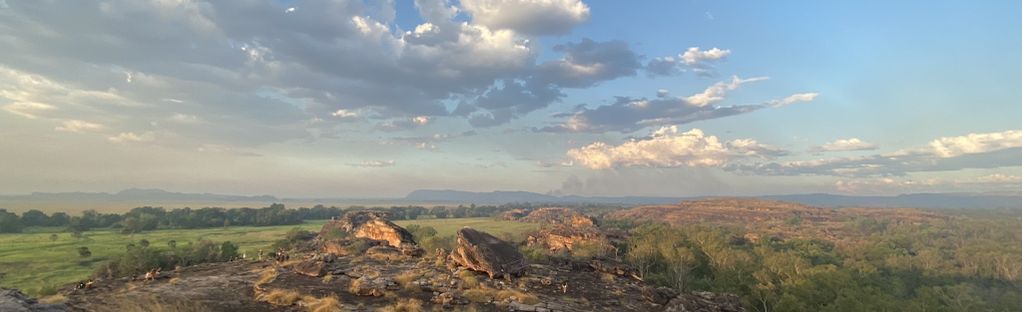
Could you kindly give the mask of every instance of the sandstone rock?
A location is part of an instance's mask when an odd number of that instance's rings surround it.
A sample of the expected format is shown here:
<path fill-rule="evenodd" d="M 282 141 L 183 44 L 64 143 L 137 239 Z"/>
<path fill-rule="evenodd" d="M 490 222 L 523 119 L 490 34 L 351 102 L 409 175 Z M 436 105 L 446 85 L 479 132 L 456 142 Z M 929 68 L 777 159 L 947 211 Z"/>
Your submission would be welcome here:
<path fill-rule="evenodd" d="M 642 294 L 643 298 L 651 302 L 661 305 L 667 304 L 669 301 L 678 296 L 679 292 L 671 288 L 663 287 L 643 287 Z"/>
<path fill-rule="evenodd" d="M 590 260 L 588 263 L 589 268 L 599 272 L 611 274 L 623 277 L 630 277 L 640 281 L 641 279 L 638 274 L 638 271 L 627 264 L 622 262 L 609 259 L 596 258 Z"/>
<path fill-rule="evenodd" d="M 357 239 L 335 240 L 327 240 L 322 242 L 322 247 L 321 248 L 323 252 L 338 256 L 359 255 L 364 254 L 368 248 L 384 244 L 384 242 L 367 238 L 355 238 Z"/>
<path fill-rule="evenodd" d="M 514 209 L 507 211 L 502 214 L 499 219 L 509 221 L 517 221 L 523 218 L 529 214 L 529 211 L 522 209 Z"/>
<path fill-rule="evenodd" d="M 377 282 L 363 275 L 362 277 L 352 281 L 349 290 L 352 294 L 360 296 L 384 296 L 385 290 L 386 285 Z"/>
<path fill-rule="evenodd" d="M 548 207 L 546 208 L 541 208 L 531 212 L 527 216 L 520 218 L 520 221 L 527 222 L 558 224 L 574 227 L 587 227 L 596 226 L 592 218 L 570 208 L 554 207 Z"/>
<path fill-rule="evenodd" d="M 468 304 L 468 300 L 458 295 L 454 292 L 445 292 L 439 293 L 433 296 L 431 300 L 433 303 L 440 304 L 445 306 L 456 305 L 461 305 Z"/>
<path fill-rule="evenodd" d="M 575 227 L 564 225 L 557 225 L 550 228 L 540 230 L 528 237 L 527 243 L 531 246 L 539 246 L 554 252 L 566 250 L 569 251 L 577 251 L 579 247 L 586 246 L 583 248 L 595 248 L 599 250 L 589 250 L 592 252 L 611 252 L 614 248 L 609 239 L 604 235 L 600 229 L 594 226 L 582 227 L 583 226 Z"/>
<path fill-rule="evenodd" d="M 347 214 L 339 219 L 331 221 L 324 225 L 320 232 L 319 237 L 325 242 L 336 240 L 335 236 L 339 233 L 344 233 L 356 237 L 384 241 L 389 245 L 396 248 L 400 248 L 402 244 L 406 244 L 417 245 L 412 234 L 403 228 L 387 220 L 387 214 L 383 212 L 360 211 Z"/>
<path fill-rule="evenodd" d="M 489 234 L 466 227 L 459 230 L 457 237 L 457 245 L 451 253 L 450 257 L 453 262 L 468 269 L 487 273 L 491 278 L 500 277 L 521 276 L 527 266 L 524 256 L 513 246 Z"/>
<path fill-rule="evenodd" d="M 312 277 L 320 277 L 324 275 L 325 263 L 324 261 L 314 260 L 307 260 L 294 265 L 293 269 L 296 273 Z"/>
<path fill-rule="evenodd" d="M 687 294 L 683 294 L 669 301 L 664 311 L 667 312 L 744 312 L 745 310 L 737 296 L 732 294 L 716 294 L 708 292 L 695 292 Z"/>
<path fill-rule="evenodd" d="M 55 312 L 70 311 L 65 305 L 59 305 L 41 304 L 36 300 L 26 295 L 15 289 L 10 289 L 0 288 L 0 311 L 9 312 Z"/>
<path fill-rule="evenodd" d="M 402 253 L 398 249 L 390 246 L 375 246 L 368 248 L 364 253 L 369 256 L 378 255 L 399 255 Z"/>

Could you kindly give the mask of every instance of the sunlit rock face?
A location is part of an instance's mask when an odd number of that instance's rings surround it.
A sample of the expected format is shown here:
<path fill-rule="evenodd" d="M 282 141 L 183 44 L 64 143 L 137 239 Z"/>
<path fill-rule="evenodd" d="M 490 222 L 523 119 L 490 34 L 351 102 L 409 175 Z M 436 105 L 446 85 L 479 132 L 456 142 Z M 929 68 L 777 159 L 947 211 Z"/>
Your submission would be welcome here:
<path fill-rule="evenodd" d="M 487 273 L 491 278 L 517 276 L 524 274 L 527 264 L 524 257 L 514 246 L 487 233 L 468 228 L 463 228 L 458 231 L 457 238 L 457 245 L 451 253 L 450 258 L 456 264 L 472 270 Z"/>
<path fill-rule="evenodd" d="M 387 220 L 388 214 L 384 212 L 363 211 L 359 212 L 349 213 L 338 219 L 332 220 L 323 226 L 319 235 L 324 251 L 337 254 L 344 254 L 343 247 L 348 244 L 342 243 L 344 237 L 362 238 L 384 242 L 390 246 L 396 248 L 409 255 L 422 255 L 422 250 L 418 246 L 412 234 L 403 228 Z"/>

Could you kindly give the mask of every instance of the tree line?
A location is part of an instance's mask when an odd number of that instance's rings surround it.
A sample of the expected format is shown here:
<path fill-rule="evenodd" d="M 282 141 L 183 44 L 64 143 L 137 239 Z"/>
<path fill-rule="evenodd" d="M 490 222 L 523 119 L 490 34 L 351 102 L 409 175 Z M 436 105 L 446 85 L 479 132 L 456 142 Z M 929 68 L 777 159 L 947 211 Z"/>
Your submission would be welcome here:
<path fill-rule="evenodd" d="M 350 211 L 371 210 L 379 210 L 388 212 L 393 220 L 412 220 L 420 218 L 451 218 L 490 217 L 514 209 L 532 209 L 543 206 L 527 203 L 516 203 L 500 205 L 469 205 L 424 207 L 420 206 L 375 206 L 371 207 L 359 206 L 340 207 L 319 205 L 288 210 L 283 204 L 276 203 L 264 208 L 227 208 L 211 207 L 194 209 L 190 208 L 167 209 L 160 207 L 137 207 L 125 213 L 103 213 L 92 210 L 86 210 L 79 215 L 73 216 L 63 212 L 48 214 L 39 210 L 29 210 L 20 215 L 0 208 L 0 233 L 18 233 L 29 227 L 64 227 L 68 232 L 79 233 L 93 229 L 113 228 L 118 229 L 127 234 L 160 229 L 190 229 L 235 226 L 267 226 L 299 224 L 307 220 L 325 220 L 342 215 Z"/>

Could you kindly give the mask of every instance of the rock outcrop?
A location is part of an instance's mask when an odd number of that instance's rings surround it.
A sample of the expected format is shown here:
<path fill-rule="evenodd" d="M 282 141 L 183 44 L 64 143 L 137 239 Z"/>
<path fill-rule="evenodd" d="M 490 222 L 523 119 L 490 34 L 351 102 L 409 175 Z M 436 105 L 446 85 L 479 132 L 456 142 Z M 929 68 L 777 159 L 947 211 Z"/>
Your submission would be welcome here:
<path fill-rule="evenodd" d="M 530 246 L 539 246 L 554 252 L 565 250 L 570 251 L 574 251 L 581 247 L 599 250 L 590 250 L 604 252 L 611 251 L 613 247 L 606 235 L 598 228 L 594 226 L 582 227 L 574 227 L 562 225 L 558 225 L 552 227 L 539 230 L 529 236 L 526 243 Z"/>
<path fill-rule="evenodd" d="M 0 288 L 0 311 L 7 312 L 57 312 L 70 311 L 65 305 L 59 305 L 43 304 L 32 298 L 27 296 L 16 289 L 12 289 Z"/>
<path fill-rule="evenodd" d="M 476 271 L 487 273 L 491 278 L 502 277 L 519 276 L 523 274 L 527 266 L 524 256 L 513 246 L 487 233 L 468 228 L 461 228 L 457 234 L 457 245 L 451 253 L 449 258 L 457 265 Z"/>
<path fill-rule="evenodd" d="M 543 223 L 567 225 L 573 227 L 588 227 L 595 226 L 595 222 L 592 218 L 573 209 L 560 207 L 549 207 L 537 209 L 531 212 L 527 215 L 518 219 L 523 222 Z"/>
<path fill-rule="evenodd" d="M 325 261 L 319 260 L 308 260 L 295 264 L 293 268 L 295 272 L 307 276 L 314 277 L 318 277 L 323 276 L 326 264 Z"/>
<path fill-rule="evenodd" d="M 416 256 L 421 256 L 423 252 L 418 246 L 412 234 L 403 228 L 387 220 L 388 213 L 371 211 L 361 211 L 346 214 L 340 218 L 329 222 L 323 226 L 319 235 L 324 251 L 341 255 L 344 243 L 339 241 L 338 236 L 345 236 L 349 235 L 358 238 L 364 238 L 381 241 L 392 247 L 397 248 L 407 255 Z"/>

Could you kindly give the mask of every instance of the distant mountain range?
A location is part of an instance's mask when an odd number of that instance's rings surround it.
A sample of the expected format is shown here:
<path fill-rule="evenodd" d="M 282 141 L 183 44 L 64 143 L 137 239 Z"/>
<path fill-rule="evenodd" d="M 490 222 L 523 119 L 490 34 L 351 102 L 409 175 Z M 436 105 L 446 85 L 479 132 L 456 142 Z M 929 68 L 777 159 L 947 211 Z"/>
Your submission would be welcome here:
<path fill-rule="evenodd" d="M 268 195 L 254 196 L 228 195 L 205 193 L 186 193 L 170 192 L 159 189 L 149 189 L 131 188 L 115 193 L 100 192 L 96 193 L 82 192 L 72 192 L 52 193 L 36 192 L 26 195 L 16 195 L 0 196 L 0 201 L 127 201 L 150 202 L 186 202 L 190 201 L 209 202 L 231 202 L 235 201 L 258 202 L 270 202 L 279 201 L 276 197 Z"/>
<path fill-rule="evenodd" d="M 13 204 L 52 203 L 71 205 L 108 202 L 129 205 L 166 205 L 172 208 L 175 204 L 222 203 L 270 203 L 279 202 L 302 203 L 347 203 L 351 204 L 370 203 L 382 205 L 389 204 L 424 204 L 428 203 L 447 204 L 471 203 L 480 204 L 529 203 L 544 204 L 581 204 L 586 203 L 632 205 L 657 204 L 670 204 L 685 200 L 701 199 L 706 197 L 659 197 L 637 196 L 608 197 L 567 195 L 563 196 L 521 191 L 474 192 L 451 190 L 416 190 L 401 198 L 380 198 L 370 199 L 336 198 L 306 199 L 280 198 L 268 195 L 253 196 L 170 192 L 159 189 L 145 189 L 133 188 L 114 193 L 91 193 L 83 192 L 49 193 L 38 192 L 26 195 L 14 195 L 0 196 L 0 207 Z M 852 196 L 828 194 L 806 194 L 754 196 L 760 198 L 794 202 L 823 207 L 909 207 L 932 208 L 1022 208 L 1022 194 L 942 193 L 921 193 L 892 196 Z"/>

